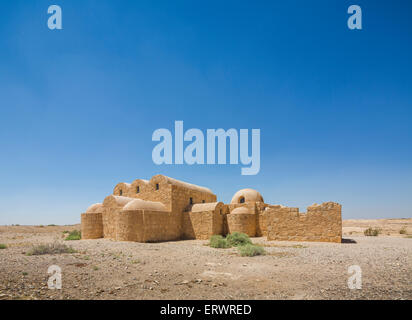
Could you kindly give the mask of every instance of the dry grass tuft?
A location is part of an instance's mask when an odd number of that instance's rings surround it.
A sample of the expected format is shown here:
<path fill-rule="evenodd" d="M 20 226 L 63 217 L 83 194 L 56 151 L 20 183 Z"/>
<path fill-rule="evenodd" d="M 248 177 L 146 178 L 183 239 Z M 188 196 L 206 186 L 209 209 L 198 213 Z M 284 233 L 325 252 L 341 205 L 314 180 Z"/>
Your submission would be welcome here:
<path fill-rule="evenodd" d="M 381 233 L 381 229 L 377 228 L 374 228 L 370 227 L 364 231 L 364 235 L 367 236 L 377 236 Z"/>
<path fill-rule="evenodd" d="M 239 251 L 241 256 L 246 256 L 251 257 L 265 254 L 265 251 L 263 247 L 258 245 L 248 244 L 245 245 L 237 247 Z"/>
<path fill-rule="evenodd" d="M 26 255 L 31 256 L 36 255 L 57 254 L 70 253 L 74 253 L 76 252 L 73 248 L 68 246 L 64 244 L 56 243 L 52 243 L 54 244 L 38 245 L 33 247 L 28 251 Z"/>

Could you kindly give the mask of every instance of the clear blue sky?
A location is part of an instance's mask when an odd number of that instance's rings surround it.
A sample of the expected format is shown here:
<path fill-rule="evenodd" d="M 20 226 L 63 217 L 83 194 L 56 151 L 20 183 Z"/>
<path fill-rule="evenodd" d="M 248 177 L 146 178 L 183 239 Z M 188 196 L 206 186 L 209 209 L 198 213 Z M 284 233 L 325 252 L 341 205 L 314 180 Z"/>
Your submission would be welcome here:
<path fill-rule="evenodd" d="M 159 173 L 211 188 L 221 201 L 228 202 L 238 189 L 249 187 L 259 189 L 267 203 L 295 206 L 303 210 L 314 202 L 335 201 L 343 204 L 343 218 L 412 217 L 412 3 L 408 1 L 353 0 L 349 1 L 164 1 L 50 0 L 46 1 L 0 0 L 0 224 L 71 224 L 80 222 L 80 215 L 91 203 L 100 202 L 110 193 L 117 182 L 127 182 Z M 183 120 L 186 128 L 261 129 L 261 170 L 257 176 L 240 176 L 240 166 L 156 166 L 152 161 L 152 132 L 159 128 L 173 128 L 174 120 Z M 47 7 L 53 4 L 61 5 L 63 12 L 63 31 L 52 31 L 47 28 Z M 352 31 L 347 28 L 347 8 L 352 4 L 361 5 L 363 12 L 363 30 Z"/>

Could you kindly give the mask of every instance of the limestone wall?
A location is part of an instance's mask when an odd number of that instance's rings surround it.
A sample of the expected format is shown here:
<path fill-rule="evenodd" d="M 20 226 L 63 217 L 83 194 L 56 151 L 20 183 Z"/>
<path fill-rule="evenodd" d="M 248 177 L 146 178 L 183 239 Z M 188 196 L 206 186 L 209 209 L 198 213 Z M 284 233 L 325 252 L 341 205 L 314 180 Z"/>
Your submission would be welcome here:
<path fill-rule="evenodd" d="M 149 180 L 135 179 L 131 184 L 124 183 L 120 183 L 115 186 L 113 193 L 116 197 L 121 195 L 128 198 L 136 198 L 148 201 L 159 202 L 164 204 L 169 212 L 168 215 L 153 216 L 148 222 L 152 220 L 157 221 L 159 226 L 163 226 L 166 222 L 161 219 L 167 219 L 167 230 L 166 234 L 168 239 L 177 239 L 182 238 L 185 220 L 183 214 L 192 204 L 203 203 L 216 202 L 216 196 L 209 189 L 184 182 L 161 175 L 156 175 Z M 113 204 L 108 205 L 103 216 L 104 236 L 112 239 L 116 238 L 116 226 L 121 225 L 117 220 L 121 208 Z M 121 230 L 119 237 L 125 237 Z M 211 219 L 214 224 L 217 219 Z M 186 223 L 189 231 L 189 224 Z M 193 231 L 189 236 L 193 236 Z M 220 222 L 219 226 L 223 225 Z M 151 229 L 155 228 L 152 225 Z"/>
<path fill-rule="evenodd" d="M 268 240 L 310 241 L 337 242 L 341 243 L 342 237 L 342 228 L 341 205 L 333 202 L 327 202 L 320 205 L 315 205 L 308 207 L 306 214 L 299 213 L 298 208 L 291 208 L 279 206 L 271 206 L 266 208 L 267 226 L 267 236 Z"/>
<path fill-rule="evenodd" d="M 116 241 L 129 241 L 144 242 L 143 217 L 143 210 L 137 210 L 135 211 L 122 211 L 118 216 L 116 221 L 117 225 L 116 230 Z"/>
<path fill-rule="evenodd" d="M 103 229 L 103 237 L 115 240 L 116 238 L 116 231 L 118 215 L 119 213 L 127 203 L 133 200 L 133 198 L 112 195 L 105 198 L 103 205 L 104 210 L 102 215 Z"/>
<path fill-rule="evenodd" d="M 162 212 L 150 211 L 144 210 L 144 242 L 156 242 L 161 241 L 176 240 L 180 239 L 180 235 L 181 234 L 177 235 L 175 226 L 171 223 L 174 218 L 170 212 Z"/>
<path fill-rule="evenodd" d="M 131 184 L 121 182 L 123 183 L 118 183 L 115 187 L 112 195 L 119 196 L 129 197 L 131 192 Z"/>
<path fill-rule="evenodd" d="M 221 213 L 222 219 L 221 217 L 222 223 L 222 233 L 220 233 L 224 236 L 228 234 L 228 230 L 229 230 L 227 222 L 227 216 L 229 213 L 229 209 L 228 205 L 225 204 L 222 208 Z"/>
<path fill-rule="evenodd" d="M 254 237 L 261 237 L 267 235 L 267 225 L 265 208 L 269 205 L 263 202 L 246 202 L 244 203 L 232 203 L 228 205 L 230 213 L 237 208 L 241 208 L 243 207 L 248 208 L 250 212 L 255 214 L 255 233 Z M 249 231 L 247 232 L 252 232 L 253 226 L 249 226 Z M 226 233 L 230 233 L 228 228 L 226 231 Z M 229 220 L 234 223 L 233 218 Z M 234 228 L 239 229 L 239 226 Z M 241 222 L 236 222 L 237 224 Z"/>
<path fill-rule="evenodd" d="M 163 203 L 167 207 L 170 212 L 171 206 L 172 197 L 171 190 L 172 190 L 171 185 L 167 184 L 162 181 L 156 181 L 150 180 L 150 181 L 139 179 L 135 179 L 130 185 L 122 183 L 118 184 L 114 189 L 113 194 L 115 195 L 119 195 L 121 190 L 123 190 L 123 194 L 127 194 L 127 197 L 140 199 L 150 201 Z"/>
<path fill-rule="evenodd" d="M 308 207 L 307 214 L 300 214 L 297 208 L 287 208 L 282 206 L 265 204 L 260 193 L 252 189 L 242 189 L 237 192 L 229 205 L 216 202 L 217 197 L 210 189 L 181 181 L 162 175 L 156 175 L 149 180 L 137 179 L 130 183 L 120 183 L 116 185 L 111 196 L 105 198 L 103 204 L 94 204 L 87 209 L 86 213 L 82 215 L 82 234 L 84 239 L 93 239 L 102 237 L 111 239 L 142 242 L 175 240 L 183 238 L 188 239 L 208 239 L 211 235 L 232 233 L 236 231 L 245 233 L 251 236 L 267 236 L 269 240 L 326 241 L 340 242 L 342 235 L 341 207 L 338 203 L 329 202 L 319 205 Z"/>
<path fill-rule="evenodd" d="M 93 212 L 91 213 L 83 213 L 81 216 L 81 231 L 82 239 L 95 239 L 102 238 L 103 236 L 103 228 L 102 213 L 100 212 Z"/>
<path fill-rule="evenodd" d="M 234 209 L 242 207 L 244 207 L 248 209 L 250 213 L 256 213 L 256 203 L 254 202 L 248 202 L 244 203 L 240 203 L 230 204 L 228 206 L 230 214 Z"/>
<path fill-rule="evenodd" d="M 146 210 L 123 210 L 118 214 L 116 240 L 121 241 L 152 242 L 175 240 L 175 232 L 170 226 L 171 213 L 170 212 Z"/>
<path fill-rule="evenodd" d="M 256 237 L 256 214 L 252 212 L 245 207 L 242 208 L 238 208 L 234 210 L 226 216 L 227 220 L 228 229 L 228 233 L 239 232 L 244 233 L 251 237 Z"/>
<path fill-rule="evenodd" d="M 216 195 L 195 190 L 185 188 L 177 185 L 172 185 L 172 214 L 174 218 L 172 222 L 176 227 L 177 231 L 182 237 L 187 238 L 191 238 L 192 233 L 190 230 L 190 221 L 188 225 L 188 216 L 187 212 L 189 211 L 193 204 L 209 203 L 216 202 Z"/>
<path fill-rule="evenodd" d="M 224 216 L 226 212 L 224 203 L 219 202 L 214 203 L 196 204 L 192 206 L 191 211 L 187 211 L 183 212 L 182 233 L 182 237 L 185 239 L 209 239 L 213 235 L 222 235 L 224 231 L 223 221 L 224 223 Z"/>

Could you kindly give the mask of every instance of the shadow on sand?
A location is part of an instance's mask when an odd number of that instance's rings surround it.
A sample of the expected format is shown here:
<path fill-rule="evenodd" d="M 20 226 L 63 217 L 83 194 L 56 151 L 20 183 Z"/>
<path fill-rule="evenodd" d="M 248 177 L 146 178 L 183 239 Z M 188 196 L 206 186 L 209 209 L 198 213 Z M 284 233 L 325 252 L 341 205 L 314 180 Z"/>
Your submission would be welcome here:
<path fill-rule="evenodd" d="M 352 239 L 348 239 L 342 238 L 342 242 L 340 243 L 345 243 L 354 244 L 358 243 L 356 241 Z"/>

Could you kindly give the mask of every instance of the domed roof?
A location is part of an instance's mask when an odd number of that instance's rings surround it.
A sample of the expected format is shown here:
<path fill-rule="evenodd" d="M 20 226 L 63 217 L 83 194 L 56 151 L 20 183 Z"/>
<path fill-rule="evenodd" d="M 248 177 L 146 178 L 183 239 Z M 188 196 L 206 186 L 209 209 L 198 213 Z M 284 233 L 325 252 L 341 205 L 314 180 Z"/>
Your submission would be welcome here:
<path fill-rule="evenodd" d="M 232 204 L 236 203 L 251 202 L 264 202 L 263 198 L 259 192 L 253 189 L 243 189 L 236 192 L 231 201 Z"/>
<path fill-rule="evenodd" d="M 135 199 L 133 198 L 121 196 L 109 195 L 104 199 L 103 204 L 106 207 L 123 207 L 129 202 Z"/>
<path fill-rule="evenodd" d="M 94 204 L 88 207 L 88 210 L 87 208 L 86 213 L 99 213 L 103 211 L 103 204 L 99 203 L 95 203 L 97 204 Z"/>
<path fill-rule="evenodd" d="M 131 187 L 131 184 L 122 182 L 116 185 L 113 190 L 113 194 L 119 196 L 126 195 L 129 191 Z"/>
<path fill-rule="evenodd" d="M 163 211 L 167 211 L 165 205 L 159 202 L 146 201 L 146 200 L 139 199 L 135 199 L 126 204 L 123 208 L 123 210 L 127 211 L 140 210 L 144 210 Z"/>
<path fill-rule="evenodd" d="M 246 207 L 237 207 L 239 208 L 235 208 L 230 214 L 250 214 L 250 210 Z"/>

